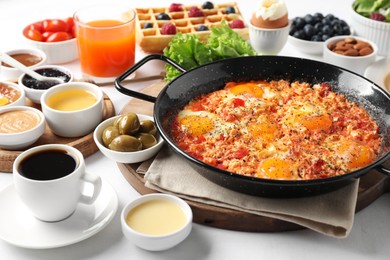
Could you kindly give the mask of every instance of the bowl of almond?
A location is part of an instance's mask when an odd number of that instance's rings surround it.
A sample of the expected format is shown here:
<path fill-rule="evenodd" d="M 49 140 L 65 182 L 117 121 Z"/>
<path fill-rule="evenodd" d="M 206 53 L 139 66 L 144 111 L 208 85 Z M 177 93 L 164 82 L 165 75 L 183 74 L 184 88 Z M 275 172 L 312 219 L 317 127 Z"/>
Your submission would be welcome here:
<path fill-rule="evenodd" d="M 375 62 L 378 49 L 377 45 L 373 42 L 364 38 L 355 36 L 337 36 L 328 39 L 324 44 L 323 57 L 325 62 L 350 70 L 358 74 L 363 75 L 364 71 L 371 63 Z"/>

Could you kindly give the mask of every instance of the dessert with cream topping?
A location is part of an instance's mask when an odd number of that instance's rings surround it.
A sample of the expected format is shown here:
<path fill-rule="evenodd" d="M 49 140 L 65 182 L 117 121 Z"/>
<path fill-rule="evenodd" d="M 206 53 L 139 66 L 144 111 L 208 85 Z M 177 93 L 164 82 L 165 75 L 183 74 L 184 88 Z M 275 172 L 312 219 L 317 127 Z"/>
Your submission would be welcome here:
<path fill-rule="evenodd" d="M 256 10 L 253 14 L 251 20 L 251 24 L 255 26 L 260 28 L 271 29 L 280 28 L 284 27 L 288 25 L 288 13 L 286 5 L 283 0 L 261 0 L 260 4 Z"/>

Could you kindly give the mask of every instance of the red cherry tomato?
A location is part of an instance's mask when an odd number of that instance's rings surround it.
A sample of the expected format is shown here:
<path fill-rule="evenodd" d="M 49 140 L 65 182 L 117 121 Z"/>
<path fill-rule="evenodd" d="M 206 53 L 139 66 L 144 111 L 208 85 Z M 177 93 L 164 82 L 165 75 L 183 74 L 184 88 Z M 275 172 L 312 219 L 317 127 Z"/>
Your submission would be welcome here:
<path fill-rule="evenodd" d="M 74 25 L 74 21 L 72 17 L 69 17 L 65 19 L 65 23 L 67 24 L 67 32 L 72 33 Z"/>
<path fill-rule="evenodd" d="M 36 41 L 42 41 L 43 39 L 43 37 L 40 31 L 33 29 L 26 28 L 25 32 L 24 33 L 25 36 L 30 39 Z"/>
<path fill-rule="evenodd" d="M 67 25 L 65 21 L 60 19 L 47 19 L 43 21 L 43 30 L 46 32 L 66 32 L 67 30 Z"/>
<path fill-rule="evenodd" d="M 72 37 L 72 38 L 76 38 L 77 37 L 76 26 L 73 26 L 71 31 Z"/>
<path fill-rule="evenodd" d="M 51 24 L 51 19 L 46 19 L 42 21 L 42 30 L 45 31 L 49 31 Z"/>
<path fill-rule="evenodd" d="M 55 32 L 47 38 L 46 42 L 54 42 L 65 41 L 71 39 L 72 37 L 69 33 L 65 32 Z"/>
<path fill-rule="evenodd" d="M 33 23 L 28 26 L 26 27 L 30 29 L 36 30 L 42 33 L 43 31 L 43 23 L 44 22 L 41 21 Z"/>
<path fill-rule="evenodd" d="M 55 33 L 53 32 L 46 32 L 42 33 L 42 39 L 43 37 L 42 41 L 47 41 L 48 38 L 53 34 Z"/>
<path fill-rule="evenodd" d="M 74 21 L 72 17 L 69 17 L 65 19 L 47 19 L 33 23 L 27 26 L 23 31 L 24 35 L 31 40 L 49 42 L 55 42 L 68 40 L 76 37 L 75 26 Z"/>

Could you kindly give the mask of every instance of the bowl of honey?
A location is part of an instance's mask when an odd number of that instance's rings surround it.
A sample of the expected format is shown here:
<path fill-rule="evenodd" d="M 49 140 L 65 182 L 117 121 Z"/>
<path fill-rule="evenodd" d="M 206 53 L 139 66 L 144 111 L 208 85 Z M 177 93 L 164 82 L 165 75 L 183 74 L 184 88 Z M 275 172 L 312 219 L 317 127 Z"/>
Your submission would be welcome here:
<path fill-rule="evenodd" d="M 64 137 L 80 137 L 92 132 L 98 124 L 102 121 L 104 105 L 103 92 L 97 85 L 85 82 L 71 82 L 67 83 L 59 84 L 46 90 L 41 97 L 41 101 L 42 111 L 46 118 L 49 127 L 56 135 Z"/>

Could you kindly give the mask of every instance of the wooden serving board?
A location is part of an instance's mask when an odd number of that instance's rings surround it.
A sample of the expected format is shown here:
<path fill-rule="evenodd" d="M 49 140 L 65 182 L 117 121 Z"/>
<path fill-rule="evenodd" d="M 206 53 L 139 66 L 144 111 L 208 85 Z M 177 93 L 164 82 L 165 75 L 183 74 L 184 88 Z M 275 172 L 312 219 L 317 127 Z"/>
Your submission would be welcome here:
<path fill-rule="evenodd" d="M 85 158 L 92 154 L 99 150 L 98 149 L 93 139 L 93 132 L 81 137 L 73 138 L 67 138 L 58 136 L 51 132 L 51 130 L 46 123 L 46 128 L 44 134 L 32 145 L 26 149 L 36 146 L 46 144 L 67 144 L 78 149 L 82 153 Z M 22 151 L 16 151 L 6 150 L 0 149 L 0 172 L 4 172 L 11 173 L 13 163 L 16 158 Z M 104 94 L 104 105 L 103 120 L 115 115 L 115 109 L 111 101 L 108 96 Z M 26 99 L 26 105 L 37 108 L 37 109 L 41 109 L 41 106 L 30 101 L 31 100 Z"/>
<path fill-rule="evenodd" d="M 260 216 L 235 210 L 223 208 L 193 201 L 187 200 L 193 211 L 194 221 L 196 223 L 218 228 L 240 231 L 253 232 L 277 232 L 303 229 L 303 227 L 296 224 L 272 218 Z M 356 212 L 362 210 L 373 202 L 383 194 L 390 191 L 390 177 L 372 170 L 360 179 L 358 196 L 356 208 Z M 144 182 L 143 175 L 136 173 L 136 170 L 140 164 L 124 164 L 118 163 L 118 167 L 125 178 L 131 186 L 141 194 L 153 193 L 157 191 L 145 187 Z M 120 113 L 132 112 L 151 115 L 154 104 L 152 103 L 136 99 L 132 99 L 123 109 Z M 150 95 L 156 96 L 165 85 L 167 83 L 161 82 L 152 85 L 144 90 L 143 92 Z"/>

